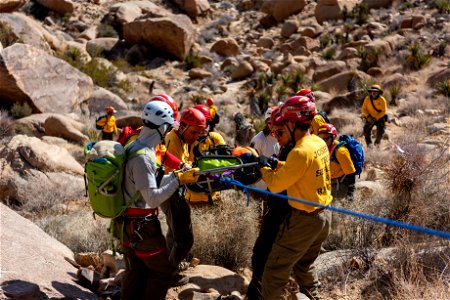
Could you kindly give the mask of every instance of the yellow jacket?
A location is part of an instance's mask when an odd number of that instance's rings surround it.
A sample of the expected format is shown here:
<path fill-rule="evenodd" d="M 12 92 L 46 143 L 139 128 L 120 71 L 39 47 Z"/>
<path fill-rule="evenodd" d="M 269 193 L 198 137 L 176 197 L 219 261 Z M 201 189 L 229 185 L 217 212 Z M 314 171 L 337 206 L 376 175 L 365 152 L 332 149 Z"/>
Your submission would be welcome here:
<path fill-rule="evenodd" d="M 205 140 L 200 143 L 199 148 L 200 154 L 206 150 L 211 147 L 219 145 L 224 145 L 226 144 L 224 139 L 219 133 L 215 132 L 210 132 Z M 208 198 L 207 194 L 203 193 L 198 193 L 188 190 L 186 192 L 186 199 L 191 202 L 208 202 Z M 195 156 L 193 152 L 194 147 L 190 147 L 190 152 L 189 161 L 195 161 Z M 216 200 L 219 195 L 218 191 L 211 194 L 212 200 Z M 199 143 L 197 142 L 194 146 L 195 146 Z"/>
<path fill-rule="evenodd" d="M 318 135 L 318 130 L 321 125 L 326 124 L 326 122 L 324 118 L 321 115 L 317 114 L 316 114 L 311 122 L 310 127 L 310 132 L 311 134 Z"/>
<path fill-rule="evenodd" d="M 275 171 L 267 167 L 261 169 L 262 178 L 272 192 L 277 193 L 287 190 L 288 196 L 322 204 L 323 205 L 328 205 L 332 202 L 331 189 L 331 182 L 329 152 L 328 147 L 322 139 L 315 135 L 311 135 L 300 138 L 289 154 L 284 164 L 280 163 Z M 320 208 L 289 200 L 289 204 L 293 207 L 300 210 L 311 212 Z"/>
<path fill-rule="evenodd" d="M 106 116 L 97 121 L 96 124 L 103 127 L 102 131 L 106 133 L 112 133 L 112 132 L 117 135 L 118 135 L 118 129 L 117 129 L 115 116 L 111 115 L 111 116 L 106 115 Z"/>
<path fill-rule="evenodd" d="M 352 161 L 349 150 L 343 145 L 338 148 L 335 152 L 336 160 L 338 161 L 330 160 L 331 177 L 332 179 L 339 178 L 345 175 L 352 174 L 356 172 L 356 170 Z M 330 158 L 334 148 L 340 141 L 335 141 L 334 145 L 330 152 Z"/>
<path fill-rule="evenodd" d="M 210 106 L 209 107 L 210 115 L 211 119 L 215 119 L 214 118 L 217 112 L 217 107 L 218 106 L 212 105 Z"/>
<path fill-rule="evenodd" d="M 165 143 L 167 151 L 168 151 L 179 159 L 184 162 L 189 162 L 189 152 L 188 145 L 185 143 L 181 141 L 177 134 L 177 129 L 173 129 L 166 135 L 165 139 Z M 166 174 L 174 170 L 168 167 L 167 167 L 165 171 Z"/>
<path fill-rule="evenodd" d="M 366 96 L 363 103 L 362 108 L 362 114 L 366 119 L 369 115 L 377 120 L 381 119 L 386 113 L 387 109 L 387 104 L 385 99 L 383 96 L 379 96 L 378 98 L 373 100 L 373 102 L 377 110 L 381 112 L 377 112 L 374 108 L 372 104 L 369 96 Z"/>

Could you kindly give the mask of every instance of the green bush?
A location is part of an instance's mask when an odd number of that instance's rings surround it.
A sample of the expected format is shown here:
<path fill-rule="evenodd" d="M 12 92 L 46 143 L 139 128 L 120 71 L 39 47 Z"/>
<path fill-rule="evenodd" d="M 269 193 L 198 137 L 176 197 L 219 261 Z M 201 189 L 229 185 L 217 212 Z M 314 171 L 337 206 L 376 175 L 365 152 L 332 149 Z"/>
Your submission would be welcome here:
<path fill-rule="evenodd" d="M 407 57 L 406 62 L 406 66 L 411 70 L 419 70 L 426 66 L 430 63 L 431 59 L 431 56 L 427 54 L 423 53 L 418 43 L 413 43 L 409 48 L 411 54 Z"/>
<path fill-rule="evenodd" d="M 367 4 L 365 3 L 359 3 L 354 6 L 352 10 L 349 14 L 349 17 L 353 19 L 358 25 L 362 25 L 366 23 L 368 20 L 369 9 Z"/>
<path fill-rule="evenodd" d="M 435 0 L 432 2 L 432 6 L 438 9 L 438 12 L 442 14 L 449 14 L 450 12 L 450 0 Z"/>
<path fill-rule="evenodd" d="M 11 114 L 14 118 L 18 119 L 21 118 L 26 117 L 32 114 L 32 109 L 28 103 L 24 103 L 22 104 L 15 102 L 11 109 Z"/>
<path fill-rule="evenodd" d="M 111 25 L 105 24 L 99 24 L 97 27 L 97 37 L 114 37 L 114 38 L 118 37 L 118 33 L 116 31 Z"/>
<path fill-rule="evenodd" d="M 202 67 L 203 64 L 202 64 L 200 55 L 196 52 L 192 52 L 192 50 L 186 57 L 184 61 L 186 70 L 189 70 L 193 68 L 198 68 Z"/>
<path fill-rule="evenodd" d="M 327 60 L 329 60 L 333 59 L 336 54 L 336 49 L 334 47 L 330 47 L 330 48 L 325 49 L 323 53 L 322 52 L 322 57 Z"/>
<path fill-rule="evenodd" d="M 450 97 L 450 79 L 446 80 L 445 80 L 436 84 L 435 89 L 439 95 L 440 94 L 441 94 L 447 97 Z"/>
<path fill-rule="evenodd" d="M 13 121 L 14 121 L 6 110 L 0 110 L 0 140 L 2 140 L 7 137 L 13 135 L 14 131 L 14 126 Z"/>

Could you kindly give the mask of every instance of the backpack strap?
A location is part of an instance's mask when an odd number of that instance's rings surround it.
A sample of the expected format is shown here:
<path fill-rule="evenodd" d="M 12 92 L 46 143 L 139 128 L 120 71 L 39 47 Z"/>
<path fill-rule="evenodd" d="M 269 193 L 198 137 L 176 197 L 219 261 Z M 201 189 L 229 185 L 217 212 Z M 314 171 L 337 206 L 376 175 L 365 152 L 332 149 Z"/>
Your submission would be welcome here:
<path fill-rule="evenodd" d="M 369 96 L 371 103 L 373 107 L 376 112 L 381 113 L 382 111 L 376 108 L 373 101 L 372 97 Z"/>
<path fill-rule="evenodd" d="M 338 163 L 339 165 L 339 163 L 336 157 L 336 152 L 338 148 L 346 144 L 346 142 L 342 141 L 340 142 L 336 145 L 334 147 L 332 153 L 330 157 L 330 161 L 334 161 Z"/>

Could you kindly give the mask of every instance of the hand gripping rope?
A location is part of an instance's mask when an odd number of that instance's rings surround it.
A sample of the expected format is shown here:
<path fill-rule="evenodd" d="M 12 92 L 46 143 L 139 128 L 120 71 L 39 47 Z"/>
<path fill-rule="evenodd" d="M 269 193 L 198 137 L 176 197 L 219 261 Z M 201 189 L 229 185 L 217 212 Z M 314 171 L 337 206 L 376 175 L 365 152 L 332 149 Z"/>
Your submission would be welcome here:
<path fill-rule="evenodd" d="M 354 211 L 336 207 L 324 205 L 317 203 L 291 197 L 281 194 L 272 193 L 272 192 L 258 188 L 247 186 L 236 180 L 229 178 L 225 177 L 221 177 L 220 180 L 224 184 L 242 189 L 246 193 L 247 197 L 247 207 L 249 203 L 249 190 L 281 198 L 287 200 L 289 200 L 305 204 L 307 205 L 316 206 L 333 211 L 369 220 L 375 222 L 410 230 L 425 234 L 437 236 L 447 239 L 450 239 L 450 232 L 438 230 L 430 228 L 402 222 L 390 219 L 362 213 Z"/>

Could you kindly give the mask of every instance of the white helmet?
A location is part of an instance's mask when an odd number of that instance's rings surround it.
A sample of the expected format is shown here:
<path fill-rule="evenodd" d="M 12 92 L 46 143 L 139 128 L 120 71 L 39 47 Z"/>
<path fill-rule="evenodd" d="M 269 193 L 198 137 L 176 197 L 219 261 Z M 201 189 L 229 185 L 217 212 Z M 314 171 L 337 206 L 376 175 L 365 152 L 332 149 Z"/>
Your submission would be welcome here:
<path fill-rule="evenodd" d="M 149 101 L 144 107 L 141 117 L 144 122 L 144 124 L 148 125 L 152 128 L 153 127 L 159 127 L 165 124 L 174 125 L 174 118 L 173 111 L 169 104 L 161 101 Z"/>
<path fill-rule="evenodd" d="M 264 119 L 266 119 L 264 120 L 270 119 L 271 115 L 273 111 L 276 107 L 270 107 L 266 110 L 265 115 Z"/>

